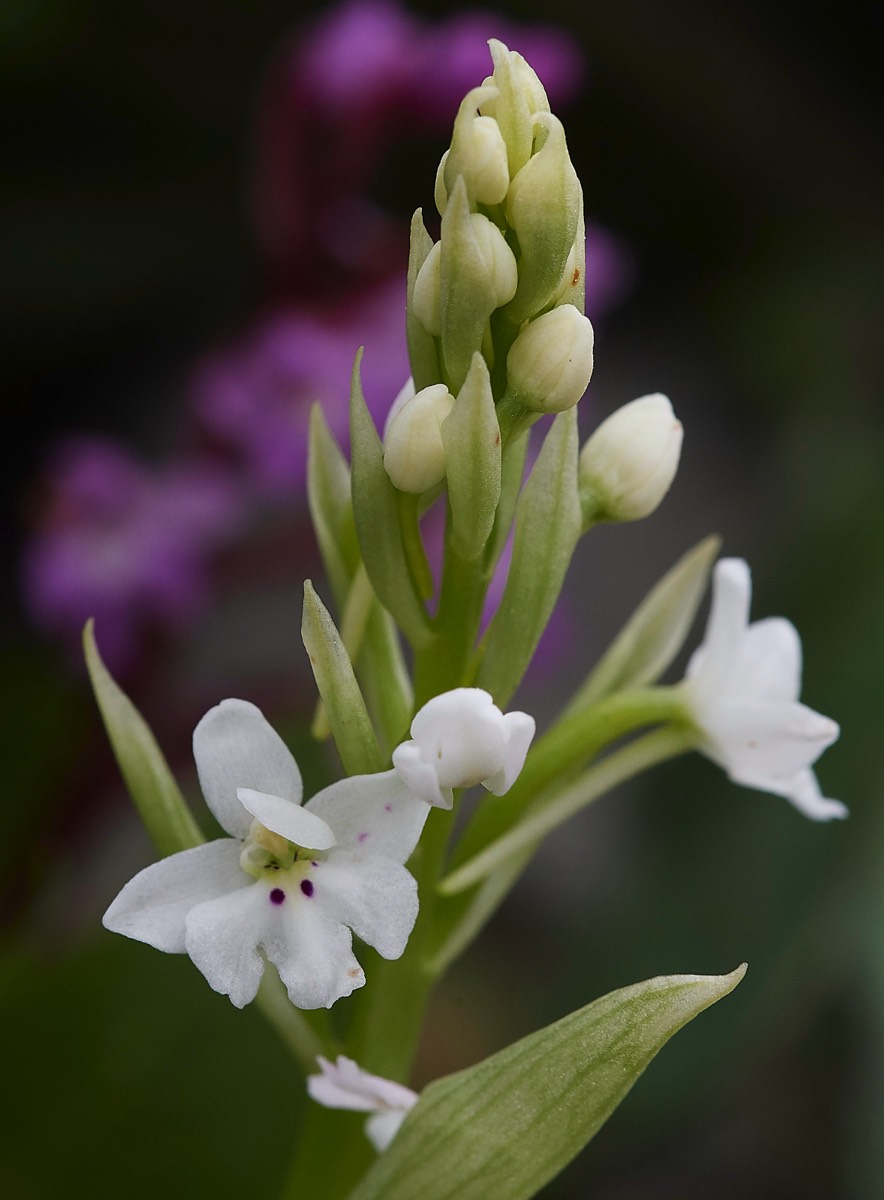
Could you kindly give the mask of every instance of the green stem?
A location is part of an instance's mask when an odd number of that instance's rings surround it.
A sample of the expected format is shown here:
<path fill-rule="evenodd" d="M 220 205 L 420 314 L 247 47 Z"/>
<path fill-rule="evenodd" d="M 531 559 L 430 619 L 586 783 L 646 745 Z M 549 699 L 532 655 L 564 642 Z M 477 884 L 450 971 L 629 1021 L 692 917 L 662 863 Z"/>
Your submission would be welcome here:
<path fill-rule="evenodd" d="M 397 491 L 397 503 L 401 540 L 409 570 L 417 592 L 423 600 L 427 600 L 434 594 L 434 584 L 432 574 L 427 559 L 420 532 L 420 496 Z"/>
<path fill-rule="evenodd" d="M 318 1055 L 334 1057 L 337 1052 L 337 1044 L 327 1028 L 327 1013 L 318 1013 L 309 1018 L 292 1004 L 274 968 L 267 968 L 265 972 L 255 1002 L 256 1006 L 275 1029 L 294 1056 L 305 1073 L 316 1072 L 316 1060 Z"/>
<path fill-rule="evenodd" d="M 513 829 L 441 881 L 439 889 L 442 894 L 453 895 L 472 886 L 526 850 L 533 849 L 553 830 L 604 794 L 648 768 L 685 752 L 692 747 L 693 739 L 687 730 L 669 726 L 654 731 L 613 752 L 599 763 L 588 769 L 576 782 L 550 795 L 539 797 L 523 820 Z"/>

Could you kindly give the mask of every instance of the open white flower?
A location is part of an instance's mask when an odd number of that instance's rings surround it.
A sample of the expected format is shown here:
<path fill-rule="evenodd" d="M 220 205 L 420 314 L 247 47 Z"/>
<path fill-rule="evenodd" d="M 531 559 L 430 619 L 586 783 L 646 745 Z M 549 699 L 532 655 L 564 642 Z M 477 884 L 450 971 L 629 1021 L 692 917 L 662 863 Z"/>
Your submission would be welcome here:
<path fill-rule="evenodd" d="M 323 1073 L 307 1077 L 307 1092 L 313 1100 L 329 1108 L 372 1113 L 365 1125 L 365 1133 L 380 1154 L 389 1145 L 410 1110 L 418 1100 L 418 1094 L 403 1085 L 364 1071 L 351 1059 L 339 1054 L 334 1064 L 320 1056 L 317 1060 Z"/>
<path fill-rule="evenodd" d="M 255 997 L 267 959 L 275 965 L 293 1003 L 300 1008 L 328 1007 L 366 982 L 352 949 L 351 930 L 389 960 L 401 956 L 419 911 L 416 882 L 404 866 L 419 838 L 428 811 L 393 772 L 347 778 L 325 789 L 301 808 L 302 780 L 293 756 L 256 706 L 230 698 L 209 711 L 197 725 L 193 740 L 195 761 L 207 806 L 230 836 L 175 854 L 143 870 L 124 887 L 102 918 L 107 928 L 171 953 L 187 953 L 214 989 L 241 1008 Z"/>
<path fill-rule="evenodd" d="M 502 713 L 486 691 L 476 688 L 457 688 L 431 699 L 417 713 L 411 725 L 412 740 L 403 743 L 392 753 L 394 767 L 414 794 L 431 805 L 450 809 L 453 802 L 453 789 L 481 784 L 496 795 L 501 795 L 510 789 L 521 771 L 535 731 L 535 720 L 524 712 Z"/>
<path fill-rule="evenodd" d="M 848 815 L 843 803 L 823 797 L 810 765 L 839 736 L 838 724 L 798 702 L 801 670 L 801 643 L 793 624 L 782 618 L 769 618 L 749 624 L 751 583 L 748 565 L 741 559 L 720 559 L 714 571 L 712 604 L 704 641 L 689 661 L 684 685 L 692 715 L 701 738 L 700 749 L 721 766 L 735 782 L 786 797 L 809 818 L 823 821 Z"/>

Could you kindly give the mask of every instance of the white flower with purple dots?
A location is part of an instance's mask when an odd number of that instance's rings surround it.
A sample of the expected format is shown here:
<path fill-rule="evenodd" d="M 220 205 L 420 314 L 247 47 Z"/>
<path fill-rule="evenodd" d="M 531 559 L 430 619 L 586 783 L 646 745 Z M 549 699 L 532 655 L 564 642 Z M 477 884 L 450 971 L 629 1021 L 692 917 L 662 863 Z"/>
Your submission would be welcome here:
<path fill-rule="evenodd" d="M 429 811 L 393 771 L 347 778 L 323 790 L 302 807 L 302 780 L 293 756 L 256 706 L 230 698 L 209 711 L 198 724 L 193 737 L 194 755 L 206 803 L 229 837 L 182 851 L 144 869 L 124 887 L 102 918 L 107 928 L 170 953 L 187 953 L 214 989 L 241 1008 L 255 998 L 267 959 L 276 967 L 293 1004 L 303 1009 L 327 1007 L 364 984 L 366 978 L 352 951 L 352 932 L 390 960 L 402 955 L 418 913 L 417 883 L 403 865 L 414 850 Z"/>

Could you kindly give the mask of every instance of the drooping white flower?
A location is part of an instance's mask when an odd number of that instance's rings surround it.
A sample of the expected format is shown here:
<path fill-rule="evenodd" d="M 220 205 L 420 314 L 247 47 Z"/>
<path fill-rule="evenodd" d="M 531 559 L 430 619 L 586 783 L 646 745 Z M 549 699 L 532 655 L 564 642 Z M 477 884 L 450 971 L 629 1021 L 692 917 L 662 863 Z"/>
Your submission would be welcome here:
<path fill-rule="evenodd" d="M 451 809 L 454 789 L 481 784 L 496 795 L 501 795 L 510 789 L 521 771 L 535 730 L 535 720 L 524 712 L 502 713 L 486 691 L 476 688 L 457 688 L 431 699 L 417 713 L 411 725 L 412 740 L 403 743 L 392 753 L 394 767 L 412 792 L 430 805 Z"/>
<path fill-rule="evenodd" d="M 741 559 L 721 559 L 714 569 L 712 604 L 704 640 L 689 662 L 684 685 L 691 712 L 701 739 L 700 749 L 725 769 L 732 781 L 786 797 L 805 815 L 817 821 L 847 816 L 847 808 L 841 802 L 823 797 L 811 766 L 826 747 L 838 738 L 838 724 L 800 703 L 801 643 L 793 624 L 782 618 L 769 618 L 749 624 L 751 581 L 748 565 Z"/>
<path fill-rule="evenodd" d="M 364 1071 L 351 1059 L 339 1054 L 334 1064 L 320 1056 L 317 1060 L 323 1073 L 307 1077 L 307 1092 L 313 1100 L 329 1108 L 372 1113 L 365 1125 L 366 1134 L 379 1154 L 390 1144 L 409 1111 L 418 1100 L 418 1094 L 403 1085 Z"/>
<path fill-rule="evenodd" d="M 175 854 L 143 870 L 124 887 L 102 918 L 105 927 L 171 953 L 187 953 L 214 989 L 241 1008 L 255 997 L 267 959 L 275 965 L 293 1003 L 300 1008 L 328 1007 L 366 982 L 352 949 L 351 930 L 388 960 L 401 956 L 418 914 L 417 883 L 403 865 L 416 845 L 428 811 L 393 772 L 347 778 L 323 790 L 302 807 L 302 780 L 294 758 L 256 706 L 242 700 L 228 699 L 209 711 L 197 725 L 193 740 L 195 761 L 207 806 L 230 836 Z"/>

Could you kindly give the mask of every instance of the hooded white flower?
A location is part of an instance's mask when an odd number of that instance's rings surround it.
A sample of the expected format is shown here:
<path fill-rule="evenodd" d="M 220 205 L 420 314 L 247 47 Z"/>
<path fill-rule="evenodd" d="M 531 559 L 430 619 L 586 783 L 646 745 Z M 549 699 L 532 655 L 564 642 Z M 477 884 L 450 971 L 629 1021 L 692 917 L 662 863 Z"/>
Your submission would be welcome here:
<path fill-rule="evenodd" d="M 106 928 L 171 953 L 187 953 L 214 989 L 241 1008 L 255 997 L 267 959 L 275 965 L 293 1003 L 300 1008 L 328 1007 L 366 982 L 352 949 L 351 930 L 388 960 L 401 956 L 419 911 L 416 883 L 404 866 L 419 838 L 429 809 L 412 795 L 394 771 L 345 779 L 322 791 L 301 808 L 302 779 L 291 753 L 254 704 L 230 698 L 207 712 L 194 731 L 194 755 L 206 803 L 229 837 L 177 853 L 143 870 L 124 887 L 102 918 Z"/>
<path fill-rule="evenodd" d="M 502 713 L 486 691 L 476 688 L 457 688 L 431 699 L 417 713 L 411 725 L 412 740 L 403 743 L 392 753 L 394 767 L 412 792 L 430 805 L 451 809 L 454 789 L 481 784 L 496 795 L 502 795 L 510 789 L 521 771 L 535 731 L 535 719 L 522 712 Z"/>
<path fill-rule="evenodd" d="M 733 781 L 786 797 L 809 818 L 821 821 L 848 815 L 843 803 L 823 797 L 810 765 L 839 736 L 838 724 L 798 702 L 801 670 L 801 643 L 793 624 L 782 618 L 769 618 L 749 624 L 751 583 L 748 565 L 742 559 L 722 559 L 714 570 L 712 603 L 704 641 L 689 661 L 684 685 L 704 753 L 721 765 Z"/>
<path fill-rule="evenodd" d="M 334 1065 L 320 1055 L 317 1060 L 323 1073 L 307 1077 L 307 1092 L 313 1100 L 329 1108 L 372 1113 L 366 1122 L 365 1131 L 378 1153 L 387 1148 L 410 1110 L 418 1100 L 418 1094 L 403 1085 L 366 1072 L 349 1058 L 339 1054 Z"/>

